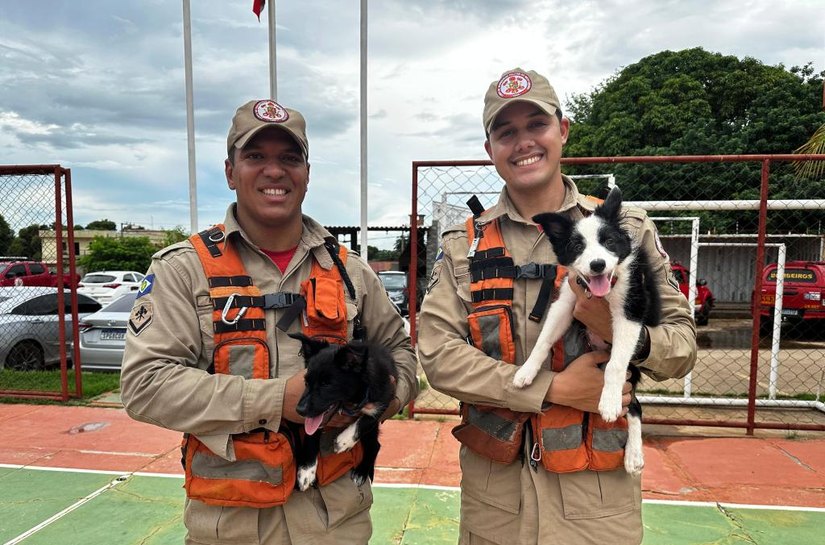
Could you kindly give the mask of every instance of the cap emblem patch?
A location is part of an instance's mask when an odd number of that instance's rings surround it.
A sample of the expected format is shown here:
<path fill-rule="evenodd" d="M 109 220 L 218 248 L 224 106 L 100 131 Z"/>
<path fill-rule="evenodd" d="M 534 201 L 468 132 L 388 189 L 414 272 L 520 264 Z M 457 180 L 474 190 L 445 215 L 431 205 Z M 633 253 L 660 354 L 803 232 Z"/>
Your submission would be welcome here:
<path fill-rule="evenodd" d="M 261 100 L 256 103 L 253 108 L 253 111 L 256 118 L 262 121 L 268 122 L 283 123 L 289 118 L 288 112 L 278 103 L 272 100 Z"/>
<path fill-rule="evenodd" d="M 497 88 L 498 95 L 503 98 L 514 98 L 522 95 L 528 92 L 532 86 L 531 80 L 527 74 L 520 72 L 510 72 L 502 77 L 499 82 Z"/>

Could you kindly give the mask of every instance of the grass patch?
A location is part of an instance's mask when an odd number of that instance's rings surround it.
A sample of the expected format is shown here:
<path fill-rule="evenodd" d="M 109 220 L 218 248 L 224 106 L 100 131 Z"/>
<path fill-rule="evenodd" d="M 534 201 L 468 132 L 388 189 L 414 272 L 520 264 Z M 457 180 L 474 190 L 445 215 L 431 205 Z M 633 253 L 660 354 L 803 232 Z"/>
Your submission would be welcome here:
<path fill-rule="evenodd" d="M 4 369 L 0 371 L 0 389 L 29 390 L 36 391 L 61 392 L 61 379 L 60 370 L 32 371 L 19 371 Z M 81 378 L 82 382 L 83 398 L 70 398 L 69 404 L 85 404 L 93 398 L 107 392 L 118 390 L 120 377 L 119 373 L 111 372 L 82 372 Z M 36 403 L 41 404 L 62 403 L 52 400 L 44 399 L 44 400 L 9 397 L 0 397 L 0 402 L 7 403 Z M 75 378 L 74 369 L 67 372 L 69 393 L 74 392 Z"/>

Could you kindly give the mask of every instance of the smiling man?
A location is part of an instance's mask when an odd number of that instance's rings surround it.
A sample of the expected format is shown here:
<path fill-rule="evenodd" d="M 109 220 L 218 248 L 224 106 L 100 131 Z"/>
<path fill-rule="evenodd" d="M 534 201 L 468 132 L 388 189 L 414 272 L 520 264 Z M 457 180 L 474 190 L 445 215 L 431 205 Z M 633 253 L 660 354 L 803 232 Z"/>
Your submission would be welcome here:
<path fill-rule="evenodd" d="M 325 228 L 301 212 L 309 181 L 308 144 L 304 116 L 271 100 L 251 100 L 237 109 L 228 134 L 225 173 L 228 186 L 237 195 L 221 223 L 154 254 L 146 286 L 139 292 L 129 325 L 121 378 L 121 394 L 126 410 L 133 418 L 184 433 L 182 452 L 187 496 L 184 515 L 188 544 L 367 544 L 371 534 L 369 508 L 372 502 L 371 482 L 356 483 L 348 474 L 363 456 L 360 445 L 338 454 L 323 447 L 334 442 L 336 433 L 355 419 L 338 413 L 322 429 L 322 451 L 316 473 L 319 486 L 300 491 L 294 488 L 296 474 L 291 445 L 300 440 L 303 419 L 295 410 L 305 387 L 301 342 L 287 335 L 298 332 L 341 344 L 356 338 L 388 347 L 398 371 L 398 380 L 390 385 L 396 395 L 381 419 L 389 417 L 417 396 L 416 360 L 402 320 L 372 269 L 357 255 L 340 246 Z"/>
<path fill-rule="evenodd" d="M 546 77 L 516 67 L 491 83 L 484 98 L 485 148 L 504 184 L 498 202 L 485 212 L 477 205 L 465 223 L 446 228 L 419 319 L 418 353 L 431 386 L 460 400 L 462 421 L 452 432 L 461 443 L 460 458 L 462 473 L 460 545 L 639 544 L 642 539 L 640 478 L 629 475 L 621 465 L 626 431 L 621 427 L 592 429 L 587 413 L 596 413 L 605 378 L 598 366 L 609 359 L 608 351 L 591 351 L 585 327 L 608 342 L 612 339 L 611 318 L 606 302 L 598 297 L 588 298 L 572 279 L 570 283 L 578 297 L 574 322 L 531 385 L 521 389 L 513 387 L 513 376 L 535 345 L 547 307 L 556 296 L 563 276 L 550 244 L 531 218 L 541 212 L 561 212 L 575 221 L 593 212 L 596 202 L 579 194 L 573 181 L 561 173 L 560 159 L 569 133 L 569 120 L 562 115 L 558 97 Z M 655 227 L 642 209 L 624 208 L 625 224 L 635 241 L 655 258 L 653 265 L 663 304 L 661 325 L 647 329 L 638 345 L 634 363 L 657 380 L 685 375 L 692 367 L 696 358 L 695 329 L 686 299 L 666 281 L 671 275 L 667 257 L 657 249 Z M 630 385 L 625 383 L 623 407 L 630 403 Z"/>

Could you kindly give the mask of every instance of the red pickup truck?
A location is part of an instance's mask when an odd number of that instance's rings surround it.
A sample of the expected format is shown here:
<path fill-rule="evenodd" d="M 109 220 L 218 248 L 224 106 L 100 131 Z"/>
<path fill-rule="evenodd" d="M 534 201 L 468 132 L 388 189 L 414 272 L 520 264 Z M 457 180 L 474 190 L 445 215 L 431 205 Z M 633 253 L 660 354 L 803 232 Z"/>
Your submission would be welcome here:
<path fill-rule="evenodd" d="M 816 320 L 825 320 L 825 262 L 803 261 L 790 261 L 785 263 L 782 311 L 782 317 L 784 321 L 798 324 L 804 322 Z M 763 332 L 771 330 L 776 292 L 777 264 L 766 265 L 763 271 L 763 281 L 761 293 L 761 322 Z"/>
<path fill-rule="evenodd" d="M 26 286 L 44 286 L 57 287 L 57 275 L 49 271 L 45 263 L 36 261 L 18 260 L 0 260 L 0 287 L 21 285 Z M 68 288 L 69 280 L 69 275 L 64 275 L 64 281 Z M 79 280 L 79 276 L 75 280 L 75 285 Z"/>
<path fill-rule="evenodd" d="M 711 290 L 707 287 L 707 283 L 705 279 L 700 278 L 696 283 L 696 296 L 694 304 L 694 316 L 697 325 L 707 325 L 711 311 L 714 305 L 714 298 Z M 689 297 L 689 270 L 680 263 L 676 261 L 671 263 L 671 267 L 675 278 L 679 285 L 680 290 L 686 298 Z"/>

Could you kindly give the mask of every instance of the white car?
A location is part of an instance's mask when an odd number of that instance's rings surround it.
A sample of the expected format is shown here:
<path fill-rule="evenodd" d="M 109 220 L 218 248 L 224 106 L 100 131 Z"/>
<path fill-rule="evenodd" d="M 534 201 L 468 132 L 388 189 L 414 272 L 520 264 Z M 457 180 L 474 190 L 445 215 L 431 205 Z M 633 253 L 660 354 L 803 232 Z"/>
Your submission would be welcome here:
<path fill-rule="evenodd" d="M 138 292 L 131 292 L 117 299 L 97 312 L 86 316 L 80 323 L 80 357 L 82 370 L 107 370 L 120 371 L 124 351 L 127 323 Z"/>
<path fill-rule="evenodd" d="M 98 271 L 88 273 L 83 277 L 78 285 L 78 293 L 89 296 L 93 298 L 102 304 L 107 304 L 130 292 L 137 292 L 144 278 L 144 274 L 133 271 Z"/>

